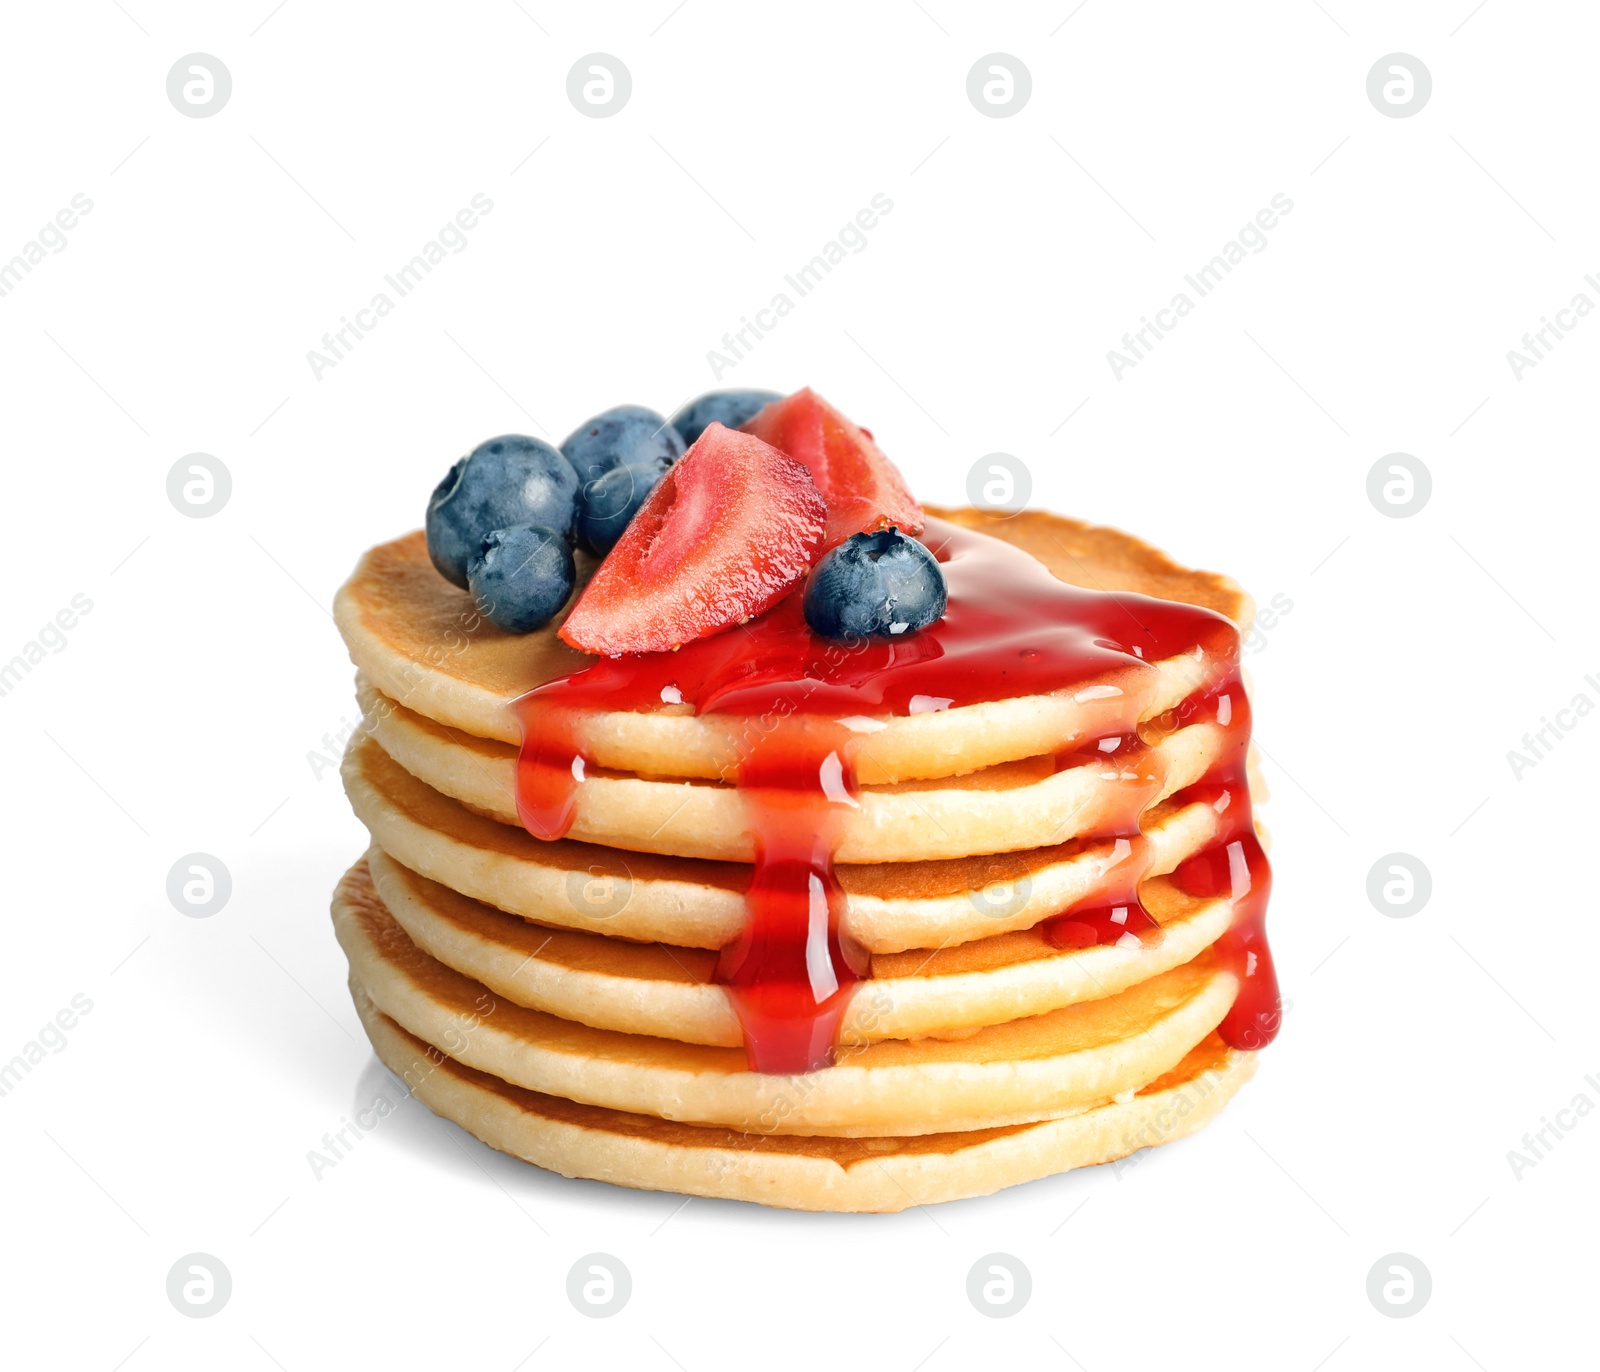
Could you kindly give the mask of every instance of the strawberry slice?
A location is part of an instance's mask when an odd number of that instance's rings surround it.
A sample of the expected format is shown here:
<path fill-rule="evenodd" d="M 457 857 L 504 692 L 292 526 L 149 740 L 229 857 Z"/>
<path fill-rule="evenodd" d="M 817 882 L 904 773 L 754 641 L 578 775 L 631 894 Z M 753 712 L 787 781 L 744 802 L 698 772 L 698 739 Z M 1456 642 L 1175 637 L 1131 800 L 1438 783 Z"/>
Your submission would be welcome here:
<path fill-rule="evenodd" d="M 806 467 L 756 437 L 713 423 L 656 486 L 589 583 L 560 630 L 560 637 L 579 650 L 600 655 L 666 651 L 725 630 L 769 608 L 799 583 L 819 550 L 827 511 Z"/>
<path fill-rule="evenodd" d="M 900 473 L 876 445 L 870 432 L 856 425 L 808 388 L 763 408 L 742 428 L 806 465 L 827 506 L 828 519 L 822 546 L 824 550 L 856 533 L 877 531 L 893 525 L 913 536 L 924 528 L 924 515 Z"/>

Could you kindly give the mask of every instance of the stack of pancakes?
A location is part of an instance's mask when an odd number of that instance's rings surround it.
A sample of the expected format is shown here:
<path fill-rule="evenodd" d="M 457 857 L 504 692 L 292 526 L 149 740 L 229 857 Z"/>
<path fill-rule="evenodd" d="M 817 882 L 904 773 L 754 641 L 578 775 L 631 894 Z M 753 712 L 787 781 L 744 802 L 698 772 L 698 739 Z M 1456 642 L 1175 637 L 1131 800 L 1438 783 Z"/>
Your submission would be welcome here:
<path fill-rule="evenodd" d="M 736 787 L 717 780 L 688 707 L 591 721 L 596 765 L 586 768 L 569 837 L 544 842 L 520 827 L 516 795 L 519 695 L 590 663 L 546 630 L 506 635 L 476 616 L 470 597 L 438 576 L 419 532 L 370 550 L 339 594 L 335 614 L 356 666 L 363 721 L 344 762 L 345 789 L 373 844 L 341 881 L 332 908 L 356 1006 L 378 1055 L 426 1105 L 497 1148 L 568 1176 L 804 1209 L 882 1211 L 978 1194 L 1182 1137 L 1207 1122 L 1253 1072 L 1254 1054 L 1226 1047 L 1214 1031 L 1234 1001 L 1238 981 L 1212 948 L 1234 918 L 1230 899 L 1188 897 L 1166 875 L 1217 835 L 1212 806 L 1169 800 L 1216 761 L 1215 730 L 1182 728 L 1161 736 L 1163 791 L 1144 812 L 1140 897 L 1160 935 L 1064 948 L 1047 935 L 1047 919 L 1114 890 L 1127 845 L 1095 837 L 1102 774 L 1027 752 L 1026 740 L 1093 730 L 1093 688 L 886 721 L 870 755 L 916 781 L 889 782 L 860 767 L 858 800 L 839 836 L 840 933 L 871 960 L 843 1015 L 834 1065 L 791 1076 L 750 1071 L 730 994 L 713 979 L 719 951 L 745 927 L 754 839 Z M 1128 535 L 1032 511 L 998 523 L 975 511 L 930 512 L 1025 548 L 1067 583 L 1189 602 L 1246 623 L 1250 602 L 1228 578 L 1185 570 Z M 1157 680 L 1148 713 L 1172 709 L 1195 685 L 1180 672 Z"/>

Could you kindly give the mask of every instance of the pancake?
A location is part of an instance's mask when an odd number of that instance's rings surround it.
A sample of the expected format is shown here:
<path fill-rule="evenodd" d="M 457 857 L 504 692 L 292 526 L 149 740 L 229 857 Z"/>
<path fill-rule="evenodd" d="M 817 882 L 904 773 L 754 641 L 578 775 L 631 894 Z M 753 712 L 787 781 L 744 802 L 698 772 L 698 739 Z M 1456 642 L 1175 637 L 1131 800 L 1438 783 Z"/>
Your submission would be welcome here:
<path fill-rule="evenodd" d="M 335 617 L 354 662 L 374 688 L 423 717 L 468 736 L 515 744 L 521 736 L 512 703 L 522 693 L 593 662 L 558 640 L 556 622 L 528 635 L 506 635 L 478 615 L 468 594 L 444 580 L 430 564 L 421 532 L 369 550 L 335 599 Z M 1189 695 L 1204 674 L 1204 666 L 1190 655 L 1155 664 L 1159 670 L 1075 685 L 1068 690 L 874 720 L 871 746 L 855 759 L 857 781 L 864 785 L 952 776 L 1037 755 L 1057 752 L 1170 709 Z M 928 511 L 931 515 L 990 534 L 1035 556 L 1061 580 L 1093 590 L 1144 594 L 1214 609 L 1243 627 L 1254 611 L 1248 598 L 1228 577 L 1185 569 L 1133 536 L 1034 510 L 997 522 L 978 510 Z M 595 766 L 637 776 L 718 779 L 729 766 L 728 738 L 715 719 L 670 706 L 650 713 L 606 712 L 589 717 L 582 729 L 583 751 Z M 593 572 L 593 561 L 580 554 L 580 585 Z"/>
<path fill-rule="evenodd" d="M 346 873 L 334 895 L 334 930 L 349 960 L 352 978 L 396 1024 L 464 1064 L 531 1090 L 621 1111 L 689 1123 L 722 1125 L 742 1132 L 860 1137 L 927 1134 L 1030 1122 L 1077 1113 L 1140 1088 L 1171 1070 L 1213 1032 L 1233 1002 L 1239 982 L 1209 951 L 1116 995 L 981 1029 L 957 1040 L 884 1041 L 842 1049 L 833 1067 L 794 1076 L 748 1071 L 743 1051 L 594 1028 L 514 1004 L 439 962 L 417 947 L 378 897 L 367 871 L 359 866 Z"/>
<path fill-rule="evenodd" d="M 1174 1067 L 1122 1103 L 1107 1103 L 1061 1120 L 961 1133 L 850 1139 L 745 1134 L 614 1111 L 530 1091 L 458 1063 L 385 1016 L 357 983 L 351 983 L 354 1002 L 377 1055 L 428 1108 L 501 1151 L 565 1176 L 700 1197 L 734 1199 L 799 1210 L 891 1213 L 913 1206 L 990 1194 L 1004 1187 L 1080 1167 L 1107 1162 L 1191 1134 L 1210 1121 L 1254 1072 L 1257 1054 L 1232 1051 L 1211 1035 Z"/>
<path fill-rule="evenodd" d="M 725 989 L 712 981 L 718 955 L 706 950 L 637 943 L 592 934 L 547 929 L 467 898 L 407 869 L 374 847 L 365 858 L 375 892 L 415 945 L 437 960 L 517 1004 L 600 1029 L 658 1036 L 688 1043 L 741 1048 L 745 1039 Z M 1142 904 L 1162 927 L 1159 941 L 1146 945 L 1131 937 L 1124 942 L 1068 951 L 1054 945 L 1037 928 L 954 947 L 872 958 L 871 979 L 854 994 L 839 1029 L 840 1044 L 955 1034 L 1109 996 L 1193 959 L 1218 939 L 1232 921 L 1232 906 L 1225 900 L 1196 901 L 1161 879 L 1145 883 Z"/>
<path fill-rule="evenodd" d="M 744 895 L 752 869 L 733 863 L 629 853 L 568 839 L 547 841 L 475 813 L 417 780 L 372 740 L 356 735 L 341 768 L 351 806 L 380 848 L 413 871 L 486 904 L 540 923 L 641 941 L 716 951 L 737 938 L 748 916 Z M 1043 919 L 1097 895 L 1118 855 L 1113 841 L 1071 841 L 1020 853 L 927 862 L 843 865 L 835 870 L 845 898 L 839 931 L 875 955 L 952 946 L 1030 928 Z M 1150 874 L 1165 874 L 1213 840 L 1219 817 L 1209 804 L 1167 804 L 1146 813 L 1144 826 Z"/>
<path fill-rule="evenodd" d="M 844 864 L 955 858 L 1037 848 L 1118 825 L 1128 815 L 1200 780 L 1218 759 L 1227 744 L 1226 731 L 1208 722 L 1169 732 L 1133 770 L 1113 759 L 1057 768 L 1055 757 L 1034 755 L 951 778 L 860 787 L 853 807 L 840 817 L 834 861 Z M 752 862 L 757 848 L 748 809 L 736 786 L 722 783 L 633 777 L 589 768 L 578 788 L 570 838 L 641 853 Z M 367 687 L 358 693 L 363 712 L 362 730 L 419 780 L 477 812 L 511 825 L 519 824 L 516 796 L 516 748 L 445 728 Z"/>
<path fill-rule="evenodd" d="M 363 721 L 342 766 L 347 794 L 375 845 L 342 879 L 331 910 L 357 1010 L 379 1055 L 428 1106 L 496 1147 L 566 1175 L 807 1209 L 884 1210 L 977 1194 L 1176 1138 L 1207 1122 L 1254 1070 L 1254 1054 L 1226 1047 L 1277 991 L 1259 922 L 1267 889 L 1249 803 L 1259 789 L 1232 635 L 1213 618 L 1123 598 L 1124 593 L 1186 603 L 1248 624 L 1251 602 L 1227 577 L 1187 570 L 1131 536 L 1032 510 L 1000 522 L 978 511 L 933 512 L 925 542 L 947 560 L 953 604 L 945 631 L 909 642 L 818 646 L 793 601 L 706 650 L 613 665 L 517 706 L 522 695 L 596 663 L 558 641 L 559 620 L 527 636 L 501 633 L 432 568 L 420 532 L 370 550 L 337 597 L 336 618 L 355 665 Z M 1051 943 L 1049 916 L 1127 901 L 1132 876 L 1159 932 L 1078 950 Z M 776 1019 L 831 956 L 862 971 L 858 950 L 871 965 L 832 1019 Z M 526 774 L 529 824 L 566 837 L 542 842 L 520 827 L 516 778 L 523 717 L 544 759 Z M 718 984 L 719 950 L 780 947 L 787 965 L 764 952 L 737 994 Z M 784 1076 L 780 1069 L 815 1062 L 819 1034 L 834 1037 L 832 1064 Z M 1168 875 L 1197 853 L 1184 884 L 1225 895 L 1190 898 Z M 1083 600 L 1046 576 L 1110 596 Z M 579 555 L 579 594 L 595 564 Z"/>

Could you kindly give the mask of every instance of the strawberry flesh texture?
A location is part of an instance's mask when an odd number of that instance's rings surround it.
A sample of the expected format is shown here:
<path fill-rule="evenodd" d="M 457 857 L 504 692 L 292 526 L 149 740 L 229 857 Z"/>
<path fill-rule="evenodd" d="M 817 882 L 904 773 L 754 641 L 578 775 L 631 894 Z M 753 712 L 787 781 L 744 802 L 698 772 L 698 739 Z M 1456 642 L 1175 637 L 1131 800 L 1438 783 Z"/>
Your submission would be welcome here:
<path fill-rule="evenodd" d="M 588 584 L 560 631 L 561 638 L 582 651 L 602 655 L 666 651 L 725 630 L 769 608 L 797 585 L 821 548 L 827 510 L 806 466 L 754 436 L 713 423 L 661 480 Z"/>
<path fill-rule="evenodd" d="M 808 388 L 765 407 L 743 426 L 743 431 L 755 435 L 806 466 L 828 509 L 828 520 L 820 552 L 857 533 L 874 532 L 894 525 L 913 537 L 924 529 L 924 515 L 900 473 L 876 445 L 870 432 L 856 425 Z"/>

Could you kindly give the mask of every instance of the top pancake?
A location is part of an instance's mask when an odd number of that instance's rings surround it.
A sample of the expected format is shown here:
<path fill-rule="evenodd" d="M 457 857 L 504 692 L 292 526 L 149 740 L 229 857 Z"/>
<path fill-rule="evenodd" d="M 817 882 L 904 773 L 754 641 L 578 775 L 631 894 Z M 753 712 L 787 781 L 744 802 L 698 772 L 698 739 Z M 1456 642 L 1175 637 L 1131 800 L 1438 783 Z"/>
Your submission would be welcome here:
<path fill-rule="evenodd" d="M 513 701 L 536 686 L 583 669 L 595 660 L 568 647 L 557 636 L 560 620 L 527 635 L 500 632 L 477 613 L 470 596 L 441 577 L 430 563 L 420 530 L 368 551 L 335 599 L 335 617 L 354 662 L 376 689 L 430 720 L 480 738 L 521 742 Z M 949 776 L 1058 749 L 1123 726 L 1129 705 L 1080 682 L 1069 690 L 950 708 L 941 712 L 888 717 L 855 767 L 861 785 Z M 930 510 L 928 514 L 999 538 L 1037 558 L 1060 580 L 1089 590 L 1141 594 L 1211 609 L 1242 625 L 1254 611 L 1249 599 L 1231 579 L 1215 573 L 1188 570 L 1132 535 L 1034 510 L 1000 521 L 976 509 Z M 646 776 L 717 778 L 725 765 L 726 735 L 682 705 L 648 713 L 604 713 L 585 721 L 583 742 L 593 765 Z M 1180 703 L 1197 685 L 1194 661 L 1175 657 L 1145 676 L 1137 715 L 1145 718 Z M 597 564 L 578 554 L 580 592 Z"/>

